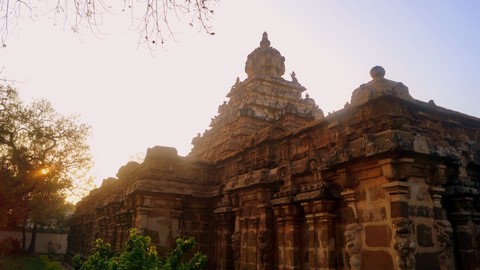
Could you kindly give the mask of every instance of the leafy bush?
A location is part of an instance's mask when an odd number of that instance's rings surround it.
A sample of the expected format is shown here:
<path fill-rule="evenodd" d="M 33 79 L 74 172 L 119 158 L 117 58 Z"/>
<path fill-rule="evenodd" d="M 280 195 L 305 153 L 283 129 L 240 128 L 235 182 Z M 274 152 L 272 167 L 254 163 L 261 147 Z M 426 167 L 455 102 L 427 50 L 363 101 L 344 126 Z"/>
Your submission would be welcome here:
<path fill-rule="evenodd" d="M 83 263 L 78 255 L 74 256 L 73 265 L 75 270 L 95 270 L 99 269 L 112 270 L 199 270 L 204 268 L 207 260 L 207 256 L 197 251 L 189 260 L 187 255 L 195 248 L 196 244 L 195 240 L 191 238 L 180 238 L 176 240 L 176 247 L 163 259 L 159 258 L 155 245 L 152 244 L 150 237 L 138 235 L 136 229 L 130 230 L 130 236 L 125 245 L 124 251 L 117 256 L 112 250 L 110 244 L 104 243 L 102 239 L 97 239 L 92 255 Z"/>
<path fill-rule="evenodd" d="M 0 258 L 6 257 L 9 256 L 17 255 L 21 254 L 21 245 L 19 240 L 11 237 L 8 237 L 0 241 Z"/>

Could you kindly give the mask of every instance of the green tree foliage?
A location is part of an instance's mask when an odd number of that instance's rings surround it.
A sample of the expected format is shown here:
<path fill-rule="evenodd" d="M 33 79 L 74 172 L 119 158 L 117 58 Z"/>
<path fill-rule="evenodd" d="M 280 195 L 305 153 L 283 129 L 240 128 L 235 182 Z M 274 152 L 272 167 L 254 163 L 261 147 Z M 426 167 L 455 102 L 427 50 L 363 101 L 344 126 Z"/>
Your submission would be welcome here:
<path fill-rule="evenodd" d="M 65 198 L 70 195 L 75 188 L 81 186 L 88 187 L 91 180 L 86 174 L 91 165 L 91 158 L 88 145 L 86 140 L 89 134 L 89 126 L 79 123 L 77 115 L 66 117 L 57 113 L 49 102 L 45 100 L 37 100 L 28 105 L 23 104 L 14 88 L 7 86 L 0 85 L 0 179 L 2 188 L 0 190 L 0 225 L 21 228 L 32 227 L 32 239 L 30 248 L 34 251 L 36 228 L 40 226 L 60 226 L 65 223 L 65 213 L 72 210 L 72 205 L 65 202 Z M 21 245 L 24 249 L 25 240 Z"/>
<path fill-rule="evenodd" d="M 111 270 L 199 270 L 204 268 L 207 260 L 207 256 L 199 252 L 194 253 L 193 256 L 189 256 L 196 245 L 195 239 L 189 238 L 178 238 L 176 241 L 176 247 L 163 259 L 159 259 L 155 246 L 151 242 L 150 237 L 139 235 L 135 229 L 131 229 L 129 238 L 126 243 L 123 251 L 120 255 L 115 255 L 111 248 L 110 244 L 106 243 L 101 239 L 97 239 L 92 254 L 86 261 L 82 263 L 79 256 L 75 256 L 73 265 L 75 270 L 96 270 L 98 269 Z"/>

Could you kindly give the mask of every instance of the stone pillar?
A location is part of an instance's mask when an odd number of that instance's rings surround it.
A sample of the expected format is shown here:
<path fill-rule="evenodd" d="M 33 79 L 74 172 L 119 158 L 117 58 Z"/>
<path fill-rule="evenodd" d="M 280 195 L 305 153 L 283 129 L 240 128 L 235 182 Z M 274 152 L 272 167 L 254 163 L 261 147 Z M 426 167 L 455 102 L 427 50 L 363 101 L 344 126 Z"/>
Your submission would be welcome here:
<path fill-rule="evenodd" d="M 275 233 L 273 227 L 273 211 L 270 205 L 266 204 L 262 204 L 257 207 L 259 211 L 260 217 L 260 221 L 258 234 L 257 238 L 258 244 L 259 257 L 257 265 L 260 265 L 259 269 L 264 270 L 268 270 L 273 269 L 274 259 L 274 235 Z"/>
<path fill-rule="evenodd" d="M 242 213 L 241 208 L 234 208 L 233 210 L 235 214 L 234 225 L 234 230 L 231 236 L 232 258 L 233 268 L 236 270 L 240 270 L 241 268 L 241 258 L 242 238 L 241 217 Z"/>
<path fill-rule="evenodd" d="M 453 265 L 453 248 L 452 233 L 453 231 L 450 222 L 447 220 L 435 220 L 434 227 L 437 233 L 437 240 L 439 244 L 439 255 L 438 253 L 439 268 L 442 270 L 451 270 Z"/>
<path fill-rule="evenodd" d="M 274 209 L 274 213 L 276 221 L 276 228 L 275 235 L 277 250 L 277 269 L 285 269 L 286 267 L 286 252 L 284 244 L 285 242 L 284 236 L 285 234 L 285 218 L 282 207 L 280 206 L 275 206 Z"/>
<path fill-rule="evenodd" d="M 392 219 L 402 217 L 408 218 L 408 203 L 409 189 L 410 185 L 407 183 L 399 181 L 395 181 L 382 185 L 382 188 L 386 190 L 387 193 L 390 200 L 390 215 Z"/>
<path fill-rule="evenodd" d="M 227 270 L 234 269 L 233 259 L 232 242 L 232 235 L 234 231 L 235 219 L 235 215 L 233 211 L 218 212 L 216 211 L 215 215 L 217 238 L 214 244 L 216 247 L 217 252 L 216 252 L 214 260 L 216 261 L 216 269 L 225 269 Z"/>
<path fill-rule="evenodd" d="M 411 270 L 415 269 L 415 256 L 414 254 L 416 246 L 413 221 L 409 219 L 408 208 L 409 189 L 410 185 L 407 183 L 399 181 L 396 181 L 381 185 L 386 191 L 390 200 L 390 216 L 392 220 L 392 226 L 394 242 L 394 248 L 397 253 L 397 259 L 396 257 L 397 265 L 399 270 Z"/>
<path fill-rule="evenodd" d="M 449 211 L 449 219 L 453 226 L 453 230 L 457 240 L 456 242 L 458 258 L 458 268 L 468 270 L 473 269 L 477 269 L 480 264 L 479 239 L 480 236 L 476 229 L 472 218 L 473 212 L 473 198 L 464 194 L 464 196 L 448 197 Z"/>
<path fill-rule="evenodd" d="M 139 196 L 135 199 L 137 200 L 136 204 L 135 213 L 135 224 L 134 224 L 140 234 L 143 234 L 147 228 L 148 220 L 148 215 L 151 210 L 151 201 L 152 197 L 150 196 Z"/>
<path fill-rule="evenodd" d="M 345 239 L 345 248 L 348 255 L 348 261 L 347 263 L 351 270 L 360 270 L 362 262 L 361 250 L 362 248 L 362 236 L 361 236 L 363 228 L 358 222 L 358 215 L 355 203 L 357 199 L 358 192 L 351 190 L 347 190 L 343 192 L 342 191 L 341 195 L 348 206 L 352 211 L 353 216 L 353 220 L 349 220 L 344 233 Z"/>
<path fill-rule="evenodd" d="M 336 215 L 332 214 L 336 202 L 334 200 L 324 199 L 320 199 L 322 200 L 310 201 L 302 203 L 305 213 L 308 228 L 308 245 L 309 269 L 336 269 L 335 258 L 335 243 L 334 222 Z"/>
<path fill-rule="evenodd" d="M 434 211 L 434 216 L 436 220 L 442 220 L 446 219 L 445 215 L 444 214 L 444 210 L 441 201 L 443 196 L 445 192 L 445 188 L 439 187 L 430 187 L 429 190 L 433 203 Z"/>
<path fill-rule="evenodd" d="M 438 253 L 438 258 L 439 268 L 442 270 L 450 270 L 454 265 L 453 243 L 452 238 L 452 234 L 453 230 L 450 223 L 446 218 L 445 214 L 445 210 L 442 205 L 442 197 L 445 193 L 445 188 L 439 187 L 430 187 L 429 190 L 433 202 L 435 222 L 434 220 L 434 228 L 436 232 L 437 236 L 437 241 L 439 250 Z"/>
<path fill-rule="evenodd" d="M 307 225 L 308 239 L 307 239 L 309 264 L 309 269 L 318 269 L 319 263 L 317 259 L 320 256 L 316 253 L 319 252 L 319 244 L 317 232 L 316 228 L 317 224 L 314 214 L 310 212 L 310 204 L 306 202 L 301 204 L 304 207 L 306 215 L 305 216 Z"/>
<path fill-rule="evenodd" d="M 302 220 L 300 216 L 301 212 L 300 206 L 293 204 L 283 204 L 281 205 L 276 205 L 274 209 L 277 220 L 277 233 L 278 259 L 279 257 L 278 265 L 278 269 L 293 270 L 301 269 L 302 259 L 300 255 L 300 245 Z"/>
<path fill-rule="evenodd" d="M 398 218 L 394 218 L 392 223 L 394 238 L 394 248 L 398 254 L 397 259 L 397 265 L 399 270 L 415 270 L 415 257 L 414 253 L 416 248 L 416 244 L 414 234 L 414 224 L 412 220 L 408 218 L 400 217 Z"/>

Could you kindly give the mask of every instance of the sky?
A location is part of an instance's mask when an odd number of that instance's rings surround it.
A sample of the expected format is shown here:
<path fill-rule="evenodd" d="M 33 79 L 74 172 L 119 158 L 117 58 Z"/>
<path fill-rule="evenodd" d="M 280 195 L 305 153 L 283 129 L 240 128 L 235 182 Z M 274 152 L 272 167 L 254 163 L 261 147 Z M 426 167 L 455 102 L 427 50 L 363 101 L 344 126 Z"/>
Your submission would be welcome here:
<path fill-rule="evenodd" d="M 124 14 L 114 10 L 100 27 L 103 34 L 97 37 L 87 31 L 74 34 L 68 28 L 54 24 L 48 15 L 33 22 L 24 19 L 8 36 L 5 48 L 0 49 L 0 77 L 16 81 L 14 85 L 25 102 L 41 98 L 51 101 L 58 112 L 68 115 L 79 114 L 81 121 L 92 126 L 92 134 L 89 140 L 95 165 L 92 171 L 97 187 L 106 177 L 114 177 L 121 165 L 144 156 L 147 148 L 158 145 L 175 147 L 181 156 L 187 155 L 192 147 L 191 139 L 206 129 L 237 78 L 246 79 L 244 69 L 247 55 L 259 46 L 263 31 L 268 32 L 271 43 L 285 58 L 286 71 L 284 78 L 290 80 L 290 72 L 295 71 L 298 80 L 326 114 L 340 109 L 350 100 L 352 91 L 370 80 L 369 71 L 375 65 L 382 65 L 386 71 L 386 78 L 405 83 L 414 98 L 427 102 L 432 99 L 440 106 L 480 118 L 480 1 L 413 0 L 325 1 L 246 0 L 238 1 L 220 0 L 215 7 L 215 14 L 210 24 L 215 35 L 207 35 L 196 28 L 182 27 L 190 21 L 173 22 L 176 39 L 169 38 L 163 47 L 157 46 L 153 51 L 138 42 L 138 33 L 130 28 Z"/>

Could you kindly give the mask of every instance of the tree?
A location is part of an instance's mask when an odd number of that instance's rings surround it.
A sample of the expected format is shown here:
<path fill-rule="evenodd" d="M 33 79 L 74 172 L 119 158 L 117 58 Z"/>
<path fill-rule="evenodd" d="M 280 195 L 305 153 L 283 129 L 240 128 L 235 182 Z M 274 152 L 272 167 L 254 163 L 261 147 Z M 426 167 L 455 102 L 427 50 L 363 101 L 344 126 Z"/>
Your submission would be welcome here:
<path fill-rule="evenodd" d="M 208 22 L 214 12 L 212 8 L 217 0 L 129 0 L 108 2 L 110 0 L 64 0 L 48 1 L 0 0 L 0 25 L 1 41 L 4 47 L 6 39 L 12 26 L 17 26 L 25 17 L 33 20 L 43 14 L 48 14 L 52 17 L 55 24 L 59 21 L 70 28 L 74 32 L 78 32 L 82 28 L 87 28 L 95 34 L 101 34 L 100 27 L 105 16 L 119 10 L 129 15 L 133 26 L 139 35 L 141 42 L 146 42 L 149 46 L 153 44 L 162 43 L 174 33 L 170 22 L 174 19 L 187 20 L 190 26 L 195 26 L 209 34 L 214 34 L 211 30 Z"/>
<path fill-rule="evenodd" d="M 65 203 L 66 196 L 73 194 L 77 187 L 82 186 L 87 189 L 91 180 L 87 174 L 91 164 L 91 158 L 86 140 L 89 134 L 89 126 L 79 123 L 77 115 L 66 117 L 57 113 L 49 102 L 45 100 L 37 100 L 29 105 L 24 105 L 20 99 L 16 90 L 9 86 L 0 85 L 0 179 L 2 187 L 0 191 L 0 225 L 4 225 L 23 228 L 22 248 L 25 249 L 25 230 L 28 226 L 32 226 L 32 240 L 29 250 L 33 252 L 35 247 L 35 235 L 37 227 L 50 225 L 54 222 L 60 222 L 62 215 L 70 209 Z"/>

